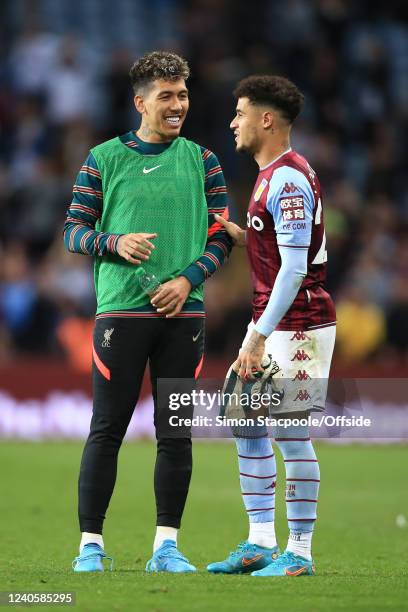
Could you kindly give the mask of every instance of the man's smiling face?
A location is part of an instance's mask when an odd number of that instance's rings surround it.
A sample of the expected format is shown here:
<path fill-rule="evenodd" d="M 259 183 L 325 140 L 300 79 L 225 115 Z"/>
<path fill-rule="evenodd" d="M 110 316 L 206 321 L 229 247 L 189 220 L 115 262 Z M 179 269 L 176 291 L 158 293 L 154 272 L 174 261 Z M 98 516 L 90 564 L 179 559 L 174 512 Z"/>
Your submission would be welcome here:
<path fill-rule="evenodd" d="M 180 79 L 169 81 L 157 79 L 143 92 L 135 96 L 135 103 L 136 109 L 142 114 L 142 131 L 149 130 L 154 141 L 159 142 L 171 141 L 179 136 L 181 128 L 189 108 L 188 90 L 184 79 Z"/>
<path fill-rule="evenodd" d="M 236 110 L 236 114 L 230 125 L 234 133 L 237 151 L 246 151 L 251 154 L 255 154 L 260 145 L 260 139 L 264 136 L 262 128 L 262 109 L 250 102 L 248 98 L 244 97 L 238 99 Z"/>

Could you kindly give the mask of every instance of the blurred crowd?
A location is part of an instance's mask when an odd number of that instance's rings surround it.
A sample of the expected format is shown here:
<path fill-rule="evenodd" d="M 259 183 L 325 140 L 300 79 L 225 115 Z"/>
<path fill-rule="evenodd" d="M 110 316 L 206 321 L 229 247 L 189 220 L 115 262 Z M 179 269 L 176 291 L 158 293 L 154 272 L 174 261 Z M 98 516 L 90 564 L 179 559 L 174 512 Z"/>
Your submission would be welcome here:
<path fill-rule="evenodd" d="M 246 215 L 246 205 L 257 171 L 254 161 L 235 153 L 229 125 L 235 111 L 232 91 L 237 80 L 252 73 L 278 73 L 293 79 L 306 95 L 306 107 L 293 132 L 293 145 L 315 168 L 322 184 L 329 257 L 329 287 L 335 298 L 339 319 L 336 359 L 346 363 L 408 362 L 408 188 L 405 146 L 408 136 L 408 5 L 404 1 L 368 0 L 258 0 L 255 4 L 244 0 L 114 0 L 2 0 L 0 14 L 0 362 L 31 354 L 67 358 L 80 370 L 89 367 L 88 348 L 95 308 L 91 258 L 64 252 L 62 229 L 74 179 L 91 146 L 138 126 L 127 72 L 134 60 L 147 50 L 171 49 L 187 57 L 193 73 L 189 82 L 191 109 L 182 134 L 215 151 L 222 164 L 229 189 L 231 217 L 242 224 Z M 251 292 L 245 253 L 235 249 L 226 267 L 206 284 L 208 355 L 235 355 L 250 317 Z"/>

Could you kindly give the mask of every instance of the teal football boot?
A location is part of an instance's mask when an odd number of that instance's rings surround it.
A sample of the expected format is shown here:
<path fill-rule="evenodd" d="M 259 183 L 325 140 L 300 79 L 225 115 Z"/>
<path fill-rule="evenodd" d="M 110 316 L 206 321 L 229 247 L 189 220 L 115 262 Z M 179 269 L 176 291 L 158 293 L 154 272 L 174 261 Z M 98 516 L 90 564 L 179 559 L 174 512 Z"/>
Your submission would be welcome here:
<path fill-rule="evenodd" d="M 315 575 L 315 566 L 312 560 L 308 560 L 300 556 L 288 551 L 286 551 L 266 567 L 258 571 L 252 572 L 251 576 L 263 576 L 267 577 L 272 576 L 288 576 L 292 577 L 303 576 L 310 576 Z"/>
<path fill-rule="evenodd" d="M 255 570 L 261 569 L 267 566 L 278 557 L 280 551 L 278 547 L 270 548 L 266 548 L 244 541 L 238 545 L 236 550 L 232 552 L 224 561 L 211 563 L 207 566 L 207 570 L 211 573 L 238 574 L 249 573 Z"/>

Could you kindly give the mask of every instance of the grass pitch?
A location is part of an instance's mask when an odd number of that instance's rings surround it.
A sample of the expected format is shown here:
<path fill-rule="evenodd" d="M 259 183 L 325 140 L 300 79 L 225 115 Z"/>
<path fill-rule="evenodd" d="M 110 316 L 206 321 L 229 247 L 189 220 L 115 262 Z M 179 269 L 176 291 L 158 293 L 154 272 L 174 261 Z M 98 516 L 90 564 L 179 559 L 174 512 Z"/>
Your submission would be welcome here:
<path fill-rule="evenodd" d="M 181 551 L 201 570 L 195 575 L 148 575 L 143 571 L 146 560 L 150 557 L 154 528 L 154 502 L 152 486 L 154 446 L 149 442 L 125 444 L 120 455 L 118 479 L 105 527 L 105 547 L 116 561 L 113 573 L 76 575 L 69 566 L 76 553 L 79 539 L 76 521 L 76 484 L 82 445 L 77 443 L 1 443 L 2 488 L 0 498 L 1 522 L 0 591 L 30 591 L 34 592 L 71 591 L 76 592 L 76 610 L 173 612 L 259 610 L 291 611 L 378 610 L 408 610 L 408 527 L 396 525 L 396 516 L 408 515 L 407 474 L 407 448 L 403 446 L 317 446 L 322 476 L 319 510 L 313 549 L 318 574 L 314 577 L 262 579 L 249 576 L 213 576 L 204 571 L 208 562 L 223 559 L 247 533 L 246 517 L 240 497 L 234 445 L 230 443 L 196 443 L 194 447 L 194 473 L 179 543 Z M 280 546 L 285 547 L 287 534 L 283 496 L 283 464 L 278 456 L 277 530 Z"/>

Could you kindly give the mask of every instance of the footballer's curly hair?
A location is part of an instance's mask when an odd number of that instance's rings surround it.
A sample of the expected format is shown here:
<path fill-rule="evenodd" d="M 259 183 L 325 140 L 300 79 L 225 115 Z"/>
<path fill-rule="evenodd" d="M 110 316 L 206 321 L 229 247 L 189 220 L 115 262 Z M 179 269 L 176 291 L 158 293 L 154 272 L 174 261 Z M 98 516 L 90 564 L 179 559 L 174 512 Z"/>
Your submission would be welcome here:
<path fill-rule="evenodd" d="M 134 92 L 136 94 L 153 83 L 156 79 L 162 79 L 168 81 L 174 81 L 180 79 L 186 79 L 191 75 L 187 61 L 175 53 L 163 51 L 155 51 L 146 54 L 134 63 L 130 70 L 129 74 Z"/>
<path fill-rule="evenodd" d="M 244 97 L 248 98 L 251 103 L 255 105 L 265 105 L 270 106 L 279 111 L 282 117 L 292 124 L 302 109 L 304 101 L 304 97 L 295 84 L 286 78 L 279 76 L 258 76 L 250 76 L 240 81 L 233 93 L 236 99 Z"/>

